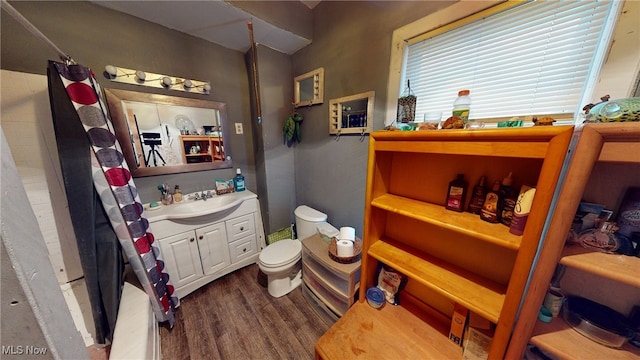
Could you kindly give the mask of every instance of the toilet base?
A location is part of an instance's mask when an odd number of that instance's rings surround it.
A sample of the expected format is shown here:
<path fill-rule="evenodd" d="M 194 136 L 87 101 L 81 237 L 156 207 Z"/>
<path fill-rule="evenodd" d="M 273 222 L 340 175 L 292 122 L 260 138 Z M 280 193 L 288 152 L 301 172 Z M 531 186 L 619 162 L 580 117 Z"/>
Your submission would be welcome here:
<path fill-rule="evenodd" d="M 279 278 L 272 276 L 268 276 L 268 291 L 271 296 L 278 298 L 283 296 L 289 293 L 302 284 L 302 272 L 300 267 L 296 266 L 297 270 L 295 273 L 291 273 L 289 276 L 279 277 Z"/>

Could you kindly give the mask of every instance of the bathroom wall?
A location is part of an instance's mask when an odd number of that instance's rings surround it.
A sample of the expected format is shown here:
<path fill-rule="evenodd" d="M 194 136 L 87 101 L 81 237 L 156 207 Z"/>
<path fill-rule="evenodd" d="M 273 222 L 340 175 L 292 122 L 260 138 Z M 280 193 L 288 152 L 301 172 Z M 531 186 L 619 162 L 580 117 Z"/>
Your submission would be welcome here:
<path fill-rule="evenodd" d="M 251 190 L 256 189 L 250 120 L 249 87 L 243 54 L 170 29 L 87 2 L 73 1 L 11 1 L 12 5 L 60 48 L 80 63 L 93 69 L 102 88 L 118 88 L 136 91 L 165 93 L 159 89 L 112 83 L 100 76 L 107 64 L 165 74 L 210 81 L 212 85 L 211 95 L 203 95 L 180 93 L 180 95 L 227 103 L 229 122 L 243 122 L 245 133 L 241 135 L 232 134 L 229 143 L 234 167 L 241 167 L 246 174 L 247 187 Z M 58 60 L 57 54 L 2 11 L 1 26 L 1 54 L 0 63 L 2 69 L 38 74 L 46 74 L 47 59 Z M 201 186 L 211 184 L 215 178 L 232 178 L 235 168 L 182 174 L 137 178 L 136 182 L 143 201 L 147 202 L 155 200 L 158 195 L 155 185 L 160 182 L 178 184 L 187 192 L 199 190 Z M 177 95 L 173 91 L 169 95 Z"/>
<path fill-rule="evenodd" d="M 288 147 L 283 144 L 282 127 L 284 119 L 293 111 L 291 100 L 293 96 L 293 77 L 291 71 L 291 57 L 273 50 L 264 46 L 258 45 L 256 58 L 258 62 L 259 82 L 259 89 L 261 104 L 262 122 L 258 125 L 256 105 L 252 107 L 252 119 L 254 149 L 256 149 L 256 175 L 258 182 L 258 192 L 261 198 L 260 204 L 264 222 L 265 233 L 269 234 L 281 228 L 288 226 L 294 221 L 293 210 L 296 205 L 294 162 L 294 149 Z M 251 63 L 253 56 L 250 51 L 245 55 L 252 86 L 254 81 Z M 251 96 L 254 105 L 254 92 Z"/>
<path fill-rule="evenodd" d="M 450 5 L 454 1 L 416 2 L 394 1 L 376 1 L 358 2 L 324 1 L 314 8 L 313 43 L 293 55 L 293 75 L 299 75 L 319 67 L 325 67 L 325 81 L 324 104 L 298 109 L 305 117 L 302 127 L 302 143 L 295 145 L 296 197 L 298 204 L 306 204 L 328 214 L 330 222 L 337 227 L 354 226 L 358 236 L 362 236 L 368 147 L 368 136 L 361 140 L 359 135 L 342 135 L 337 142 L 328 132 L 329 99 L 375 90 L 375 107 L 373 123 L 374 130 L 383 129 L 392 32 L 399 27 Z M 420 178 L 413 183 L 406 186 L 419 186 Z"/>
<path fill-rule="evenodd" d="M 355 226 L 358 236 L 362 236 L 364 205 L 364 192 L 368 151 L 368 136 L 362 144 L 359 135 L 341 136 L 338 142 L 328 134 L 328 106 L 331 99 L 373 90 L 375 94 L 374 130 L 382 130 L 385 119 L 387 101 L 394 104 L 394 99 L 387 99 L 388 80 L 390 71 L 391 37 L 394 30 L 455 3 L 451 1 L 418 2 L 388 1 L 322 1 L 313 11 L 314 16 L 313 43 L 292 55 L 294 77 L 321 66 L 325 68 L 325 82 L 324 103 L 300 110 L 306 118 L 302 128 L 303 143 L 296 145 L 295 153 L 296 195 L 297 204 L 307 204 L 328 214 L 330 222 L 337 226 Z M 636 1 L 626 1 L 615 30 L 613 43 L 609 51 L 593 96 L 594 101 L 604 94 L 610 93 L 613 98 L 632 96 L 632 88 L 640 75 L 640 44 L 638 40 L 639 29 L 636 20 L 640 3 Z M 415 179 L 408 186 L 420 186 L 421 179 Z"/>

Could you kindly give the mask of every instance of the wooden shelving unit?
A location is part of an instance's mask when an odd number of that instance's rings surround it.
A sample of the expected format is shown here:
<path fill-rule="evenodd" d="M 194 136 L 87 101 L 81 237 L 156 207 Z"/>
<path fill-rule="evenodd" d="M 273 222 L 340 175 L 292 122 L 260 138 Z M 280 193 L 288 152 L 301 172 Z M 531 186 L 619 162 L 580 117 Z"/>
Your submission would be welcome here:
<path fill-rule="evenodd" d="M 640 355 L 638 349 L 627 343 L 620 349 L 615 349 L 606 347 L 588 339 L 571 328 L 566 322 L 559 318 L 557 318 L 548 323 L 544 323 L 540 322 L 536 327 L 531 342 L 546 351 L 563 360 L 579 359 L 588 360 L 600 360 L 604 359 L 613 360 L 637 360 Z"/>
<path fill-rule="evenodd" d="M 495 324 L 496 328 L 489 352 L 489 359 L 503 359 L 545 223 L 573 132 L 572 126 L 513 129 L 450 130 L 408 132 L 390 131 L 373 132 L 370 137 L 359 304 L 354 305 L 316 344 L 316 357 L 326 359 L 367 358 L 363 354 L 384 358 L 412 358 L 449 359 L 462 358 L 462 349 L 447 338 L 454 304 L 460 304 Z M 506 225 L 483 222 L 477 215 L 446 210 L 444 206 L 448 184 L 458 174 L 464 174 L 471 187 L 483 175 L 492 183 L 513 172 L 515 189 L 525 184 L 535 186 L 537 190 L 524 234 L 520 236 L 510 234 Z M 377 271 L 380 263 L 386 264 L 408 277 L 406 288 L 401 291 L 401 306 L 386 305 L 379 311 L 366 304 L 366 289 L 377 284 Z"/>
<path fill-rule="evenodd" d="M 619 308 L 640 304 L 640 258 L 628 256 L 595 252 L 576 245 L 565 246 L 565 241 L 578 205 L 581 200 L 604 204 L 609 209 L 616 211 L 623 195 L 628 187 L 640 185 L 640 123 L 630 123 L 612 123 L 586 124 L 575 132 L 579 137 L 562 186 L 557 205 L 550 223 L 544 245 L 540 251 L 538 264 L 531 280 L 531 284 L 518 321 L 514 329 L 514 335 L 507 353 L 507 358 L 520 358 L 528 341 L 549 353 L 562 359 L 640 359 L 640 349 L 627 344 L 621 349 L 612 349 L 599 344 L 581 335 L 571 328 L 559 317 L 548 324 L 535 320 L 557 263 L 564 265 L 576 274 L 571 278 L 564 277 L 560 286 L 578 292 L 570 295 L 589 297 L 599 293 L 601 298 L 592 300 L 613 308 L 612 301 Z M 583 283 L 581 277 L 596 277 L 585 286 L 574 282 Z"/>
<path fill-rule="evenodd" d="M 195 135 L 181 135 L 180 140 L 182 145 L 183 155 L 183 160 L 185 164 L 206 162 L 225 161 L 225 156 L 222 138 L 221 136 Z M 200 151 L 196 153 L 189 152 L 192 146 L 200 146 Z"/>

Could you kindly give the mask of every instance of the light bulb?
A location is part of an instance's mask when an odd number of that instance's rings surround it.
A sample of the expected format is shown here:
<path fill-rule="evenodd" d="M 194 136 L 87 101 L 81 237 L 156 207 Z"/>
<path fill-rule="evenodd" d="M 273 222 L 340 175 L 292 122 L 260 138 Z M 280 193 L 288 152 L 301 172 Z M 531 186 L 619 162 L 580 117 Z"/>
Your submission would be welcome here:
<path fill-rule="evenodd" d="M 146 78 L 146 73 L 144 71 L 138 70 L 135 72 L 136 76 L 139 80 L 144 82 Z"/>
<path fill-rule="evenodd" d="M 117 73 L 117 69 L 115 66 L 111 65 L 106 65 L 105 68 L 106 73 L 113 77 L 116 77 Z"/>
<path fill-rule="evenodd" d="M 166 76 L 165 75 L 162 79 L 162 84 L 167 87 L 170 87 L 172 84 L 172 79 L 170 77 Z"/>
<path fill-rule="evenodd" d="M 193 87 L 193 84 L 191 80 L 187 79 L 185 79 L 183 83 L 185 88 L 189 89 Z"/>
<path fill-rule="evenodd" d="M 209 85 L 208 83 L 203 85 L 203 89 L 205 92 L 209 92 L 211 89 L 210 83 Z"/>

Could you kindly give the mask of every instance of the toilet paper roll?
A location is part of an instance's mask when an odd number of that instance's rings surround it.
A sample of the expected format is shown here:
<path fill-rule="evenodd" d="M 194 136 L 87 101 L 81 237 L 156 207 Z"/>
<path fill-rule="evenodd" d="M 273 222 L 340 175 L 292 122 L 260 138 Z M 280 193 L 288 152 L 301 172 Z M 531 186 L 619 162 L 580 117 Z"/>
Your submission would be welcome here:
<path fill-rule="evenodd" d="M 354 245 L 352 241 L 344 240 L 338 240 L 336 243 L 337 256 L 340 257 L 350 257 L 354 255 Z"/>
<path fill-rule="evenodd" d="M 355 229 L 352 227 L 341 227 L 340 229 L 339 240 L 347 240 L 352 242 L 355 241 Z"/>

